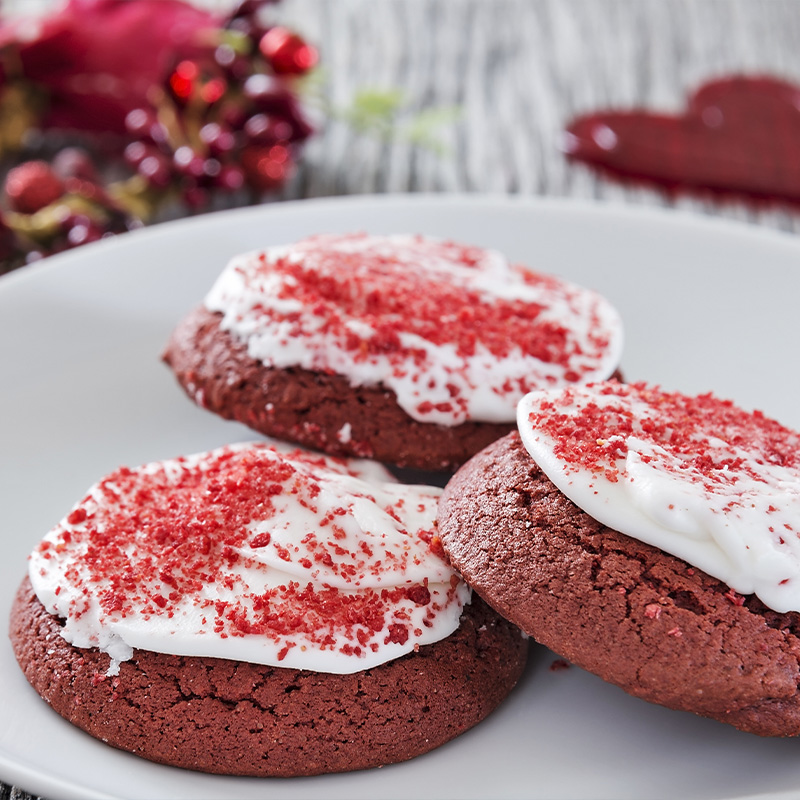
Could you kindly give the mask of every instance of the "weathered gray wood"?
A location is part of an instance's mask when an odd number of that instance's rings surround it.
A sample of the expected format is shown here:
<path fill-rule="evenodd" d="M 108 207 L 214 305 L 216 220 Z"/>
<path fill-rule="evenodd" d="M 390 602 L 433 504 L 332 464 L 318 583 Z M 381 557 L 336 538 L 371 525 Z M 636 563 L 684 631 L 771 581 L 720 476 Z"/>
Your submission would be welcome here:
<path fill-rule="evenodd" d="M 800 230 L 800 213 L 782 208 L 754 209 L 744 203 L 720 203 L 683 197 L 672 201 L 656 190 L 622 187 L 566 160 L 559 147 L 565 125 L 574 115 L 604 107 L 647 107 L 668 112 L 679 112 L 693 88 L 711 77 L 735 73 L 769 73 L 800 81 L 800 6 L 793 0 L 438 0 L 285 0 L 277 13 L 319 45 L 326 74 L 325 97 L 333 107 L 344 108 L 360 88 L 402 89 L 414 111 L 432 107 L 460 106 L 460 116 L 439 131 L 446 150 L 442 155 L 410 145 L 399 137 L 385 143 L 369 139 L 337 121 L 329 121 L 308 148 L 298 175 L 282 196 L 289 198 L 372 192 L 498 192 L 599 199 L 611 202 L 669 206 L 796 231 Z"/>

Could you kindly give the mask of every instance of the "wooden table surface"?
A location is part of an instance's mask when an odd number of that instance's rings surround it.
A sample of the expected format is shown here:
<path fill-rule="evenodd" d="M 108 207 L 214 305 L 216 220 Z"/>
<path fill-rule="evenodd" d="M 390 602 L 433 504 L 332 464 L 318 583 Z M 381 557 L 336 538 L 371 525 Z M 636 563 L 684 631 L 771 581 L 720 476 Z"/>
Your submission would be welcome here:
<path fill-rule="evenodd" d="M 399 88 L 408 99 L 409 115 L 429 108 L 458 109 L 458 114 L 436 129 L 443 151 L 411 146 L 401 134 L 386 141 L 359 134 L 342 122 L 331 122 L 308 148 L 302 169 L 285 195 L 290 198 L 374 192 L 481 192 L 585 198 L 617 203 L 675 207 L 794 231 L 799 230 L 800 212 L 783 209 L 757 210 L 741 202 L 720 203 L 683 197 L 671 200 L 657 190 L 623 187 L 565 159 L 561 147 L 565 125 L 577 115 L 602 108 L 645 108 L 675 114 L 683 109 L 689 92 L 711 78 L 734 74 L 769 74 L 800 82 L 800 9 L 794 0 L 416 0 L 284 0 L 279 14 L 319 45 L 326 74 L 326 100 L 333 108 L 346 108 L 358 90 Z"/>
<path fill-rule="evenodd" d="M 272 12 L 319 46 L 323 71 L 317 90 L 328 113 L 317 136 L 309 143 L 300 169 L 280 197 L 286 199 L 362 193 L 441 192 L 495 193 L 595 199 L 603 202 L 675 208 L 800 233 L 800 211 L 787 208 L 756 209 L 741 202 L 717 202 L 681 197 L 672 200 L 654 189 L 624 187 L 566 160 L 560 147 L 565 125 L 574 115 L 602 108 L 645 107 L 664 112 L 680 112 L 689 92 L 707 79 L 737 73 L 768 73 L 800 83 L 800 7 L 796 0 L 286 0 Z M 336 117 L 363 90 L 400 91 L 405 105 L 392 131 L 384 137 L 363 133 Z M 429 129 L 436 146 L 421 146 L 409 137 L 408 127 L 419 122 L 420 115 L 440 122 Z M 0 800 L 30 800 L 24 789 L 0 783 Z M 6 0 L 6 12 L 47 7 L 46 1 Z"/>

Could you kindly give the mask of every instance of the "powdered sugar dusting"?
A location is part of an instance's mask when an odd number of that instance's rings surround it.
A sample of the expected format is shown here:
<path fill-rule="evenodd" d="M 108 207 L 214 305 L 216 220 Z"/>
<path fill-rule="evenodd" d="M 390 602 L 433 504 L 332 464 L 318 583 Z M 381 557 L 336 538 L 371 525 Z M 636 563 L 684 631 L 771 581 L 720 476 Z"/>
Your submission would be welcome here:
<path fill-rule="evenodd" d="M 747 411 L 709 394 L 689 396 L 641 384 L 624 385 L 613 381 L 555 391 L 537 392 L 524 397 L 518 408 L 518 425 L 525 446 L 553 482 L 582 509 L 605 524 L 680 557 L 725 582 L 740 594 L 756 593 L 766 605 L 780 612 L 800 609 L 800 435 L 757 411 Z"/>
<path fill-rule="evenodd" d="M 222 327 L 247 342 L 249 355 L 272 367 L 301 367 L 344 375 L 355 385 L 384 385 L 396 392 L 400 406 L 416 420 L 454 426 L 468 419 L 499 422 L 513 420 L 517 399 L 532 389 L 606 378 L 617 368 L 622 348 L 622 326 L 617 312 L 600 295 L 569 283 L 510 263 L 494 251 L 416 236 L 370 236 L 359 234 L 317 236 L 294 245 L 242 256 L 231 261 L 206 298 L 206 307 L 224 314 Z"/>

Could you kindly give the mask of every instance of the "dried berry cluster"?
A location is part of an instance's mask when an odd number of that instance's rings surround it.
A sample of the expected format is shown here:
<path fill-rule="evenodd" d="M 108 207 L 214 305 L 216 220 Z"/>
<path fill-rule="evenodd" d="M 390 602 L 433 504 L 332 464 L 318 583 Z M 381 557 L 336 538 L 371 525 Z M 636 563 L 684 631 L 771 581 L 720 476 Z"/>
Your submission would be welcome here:
<path fill-rule="evenodd" d="M 263 22 L 263 8 L 270 0 L 243 0 L 226 15 L 214 14 L 179 0 L 71 0 L 58 13 L 36 21 L 35 35 L 31 37 L 31 19 L 0 26 L 0 152 L 12 165 L 5 178 L 5 203 L 0 220 L 0 272 L 33 259 L 139 226 L 169 202 L 191 211 L 204 210 L 220 194 L 232 195 L 236 202 L 248 202 L 280 187 L 291 173 L 301 145 L 313 133 L 298 100 L 298 80 L 315 66 L 318 52 L 295 32 Z M 69 141 L 69 146 L 31 160 L 31 139 L 40 149 L 56 137 Z"/>

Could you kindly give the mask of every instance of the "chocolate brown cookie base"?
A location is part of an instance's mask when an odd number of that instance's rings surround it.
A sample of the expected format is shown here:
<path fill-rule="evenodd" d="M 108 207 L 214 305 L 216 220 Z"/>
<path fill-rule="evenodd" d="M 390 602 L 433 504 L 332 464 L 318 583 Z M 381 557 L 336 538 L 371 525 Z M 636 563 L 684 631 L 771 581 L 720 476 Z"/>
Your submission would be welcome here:
<path fill-rule="evenodd" d="M 337 456 L 370 458 L 402 467 L 424 470 L 453 470 L 482 448 L 514 428 L 514 423 L 498 424 L 471 422 L 452 427 L 420 422 L 410 417 L 398 406 L 393 391 L 371 386 L 352 387 L 344 376 L 309 371 L 296 368 L 281 369 L 269 368 L 248 355 L 246 345 L 220 328 L 221 315 L 199 307 L 192 312 L 175 328 L 163 356 L 189 397 L 202 407 L 227 419 L 236 420 L 265 435 L 293 442 Z"/>
<path fill-rule="evenodd" d="M 96 649 L 77 649 L 61 638 L 59 619 L 47 613 L 25 578 L 12 606 L 10 634 L 15 654 L 29 682 L 60 715 L 98 739 L 152 761 L 207 772 L 235 775 L 289 777 L 355 770 L 403 761 L 436 748 L 483 720 L 507 696 L 521 675 L 527 657 L 527 641 L 517 629 L 498 616 L 476 597 L 466 608 L 459 629 L 446 639 L 382 666 L 346 676 L 270 667 L 211 658 L 189 658 L 136 650 L 132 660 L 121 663 L 118 677 L 106 676 L 110 658 Z"/>
<path fill-rule="evenodd" d="M 646 700 L 726 722 L 742 730 L 765 736 L 797 736 L 800 732 L 800 613 L 779 614 L 764 607 L 756 598 L 736 595 L 729 587 L 672 556 L 608 528 L 581 511 L 545 477 L 514 433 L 496 442 L 464 466 L 448 484 L 440 504 L 439 527 L 444 549 L 464 577 L 496 610 L 559 655 Z"/>

